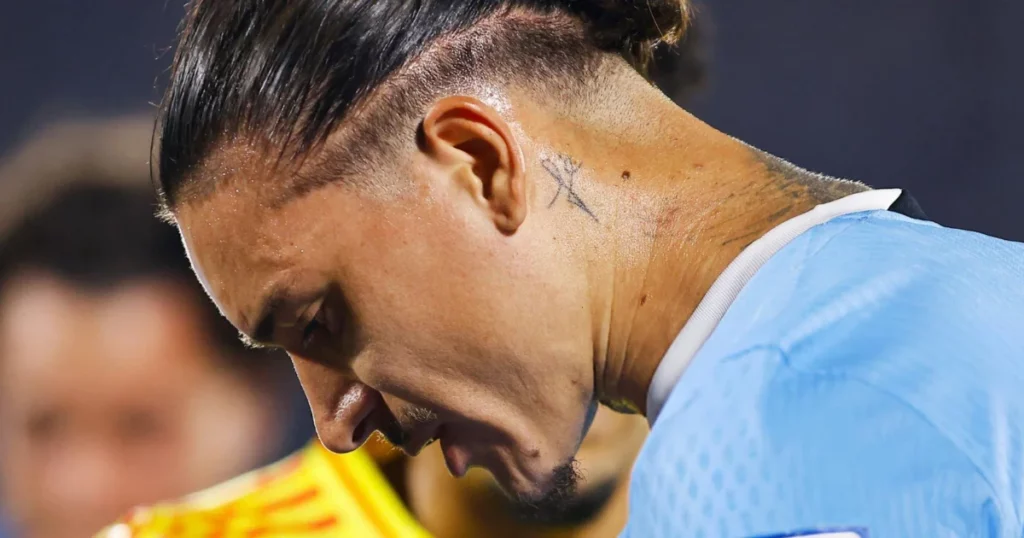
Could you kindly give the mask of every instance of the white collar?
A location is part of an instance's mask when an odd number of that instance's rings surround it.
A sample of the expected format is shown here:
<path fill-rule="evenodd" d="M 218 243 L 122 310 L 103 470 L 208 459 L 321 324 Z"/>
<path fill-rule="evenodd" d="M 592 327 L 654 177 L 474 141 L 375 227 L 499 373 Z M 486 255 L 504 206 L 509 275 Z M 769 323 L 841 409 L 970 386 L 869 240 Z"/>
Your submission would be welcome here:
<path fill-rule="evenodd" d="M 689 363 L 706 341 L 744 286 L 769 259 L 791 241 L 811 228 L 839 216 L 864 211 L 888 209 L 902 193 L 899 189 L 867 191 L 850 195 L 835 201 L 817 206 L 810 211 L 792 218 L 774 228 L 743 250 L 728 266 L 715 281 L 666 353 L 654 374 L 647 396 L 647 415 L 649 423 L 653 424 L 667 399 Z"/>

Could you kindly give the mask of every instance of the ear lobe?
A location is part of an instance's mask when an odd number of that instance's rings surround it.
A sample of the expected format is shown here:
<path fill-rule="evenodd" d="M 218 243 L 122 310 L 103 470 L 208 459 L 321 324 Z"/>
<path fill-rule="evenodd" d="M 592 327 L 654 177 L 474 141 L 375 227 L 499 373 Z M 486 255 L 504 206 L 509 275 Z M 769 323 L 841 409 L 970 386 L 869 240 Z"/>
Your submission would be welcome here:
<path fill-rule="evenodd" d="M 526 184 L 521 150 L 508 125 L 493 108 L 471 97 L 456 96 L 443 99 L 431 108 L 422 124 L 422 140 L 425 150 L 433 160 L 449 171 L 451 180 L 479 201 L 499 230 L 506 234 L 515 233 L 525 220 L 527 213 Z"/>

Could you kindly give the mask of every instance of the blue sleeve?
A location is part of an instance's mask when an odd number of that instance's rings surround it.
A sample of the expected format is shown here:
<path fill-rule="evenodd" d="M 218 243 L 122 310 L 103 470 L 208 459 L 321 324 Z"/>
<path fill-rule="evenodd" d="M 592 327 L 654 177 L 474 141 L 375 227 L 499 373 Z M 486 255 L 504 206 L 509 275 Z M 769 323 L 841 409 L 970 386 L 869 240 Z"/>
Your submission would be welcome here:
<path fill-rule="evenodd" d="M 924 416 L 897 396 L 854 378 L 826 373 L 796 370 L 778 348 L 761 348 L 722 360 L 697 372 L 688 372 L 658 419 L 634 469 L 629 523 L 623 535 L 632 538 L 814 536 L 817 530 L 837 533 L 828 536 L 888 538 L 986 537 L 1020 536 L 1020 529 L 1013 529 L 1012 515 L 1001 514 L 993 489 L 974 463 Z"/>

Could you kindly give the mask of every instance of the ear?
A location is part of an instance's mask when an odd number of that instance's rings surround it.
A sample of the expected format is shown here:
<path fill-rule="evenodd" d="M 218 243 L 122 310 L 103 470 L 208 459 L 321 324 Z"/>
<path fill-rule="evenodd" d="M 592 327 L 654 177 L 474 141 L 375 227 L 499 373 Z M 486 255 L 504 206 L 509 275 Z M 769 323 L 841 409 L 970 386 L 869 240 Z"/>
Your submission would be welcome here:
<path fill-rule="evenodd" d="M 468 192 L 488 213 L 497 227 L 505 234 L 515 233 L 525 220 L 528 208 L 522 151 L 508 124 L 493 108 L 474 98 L 465 96 L 454 96 L 442 99 L 432 106 L 422 122 L 422 142 L 428 155 L 447 172 L 454 183 Z"/>

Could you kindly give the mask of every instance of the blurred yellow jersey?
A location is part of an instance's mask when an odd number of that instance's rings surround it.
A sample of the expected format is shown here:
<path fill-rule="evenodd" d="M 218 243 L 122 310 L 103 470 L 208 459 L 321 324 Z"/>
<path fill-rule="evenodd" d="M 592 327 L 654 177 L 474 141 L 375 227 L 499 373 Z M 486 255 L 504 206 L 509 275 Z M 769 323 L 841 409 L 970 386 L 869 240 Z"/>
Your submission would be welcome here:
<path fill-rule="evenodd" d="M 380 472 L 374 460 L 363 449 L 343 456 L 332 454 L 315 440 L 308 447 L 284 460 L 189 497 L 177 503 L 137 509 L 122 521 L 100 533 L 97 538 L 364 538 L 425 538 L 429 536 L 416 522 Z"/>

